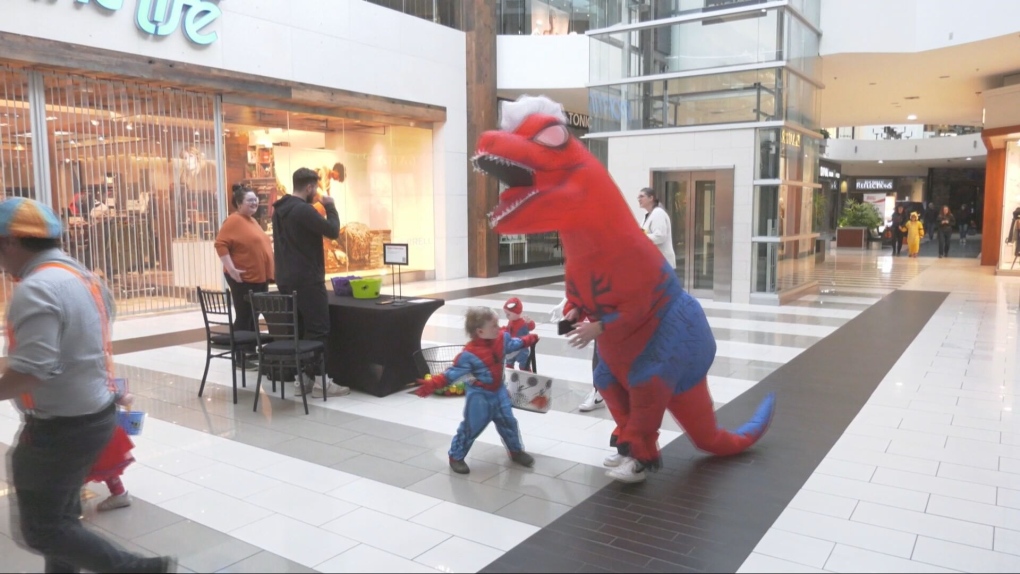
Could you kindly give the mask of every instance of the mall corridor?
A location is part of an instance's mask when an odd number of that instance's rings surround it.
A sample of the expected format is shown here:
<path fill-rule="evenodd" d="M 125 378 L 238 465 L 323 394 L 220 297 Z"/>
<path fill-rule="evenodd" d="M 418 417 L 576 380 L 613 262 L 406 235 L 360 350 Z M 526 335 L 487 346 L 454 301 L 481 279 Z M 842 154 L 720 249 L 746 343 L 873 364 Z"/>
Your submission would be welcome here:
<path fill-rule="evenodd" d="M 85 518 L 126 547 L 149 554 L 176 552 L 183 572 L 476 572 L 660 572 L 957 571 L 1016 572 L 1020 567 L 1020 430 L 1014 415 L 1020 278 L 998 277 L 972 259 L 892 259 L 887 252 L 836 250 L 814 272 L 824 291 L 780 308 L 702 301 L 720 347 L 709 378 L 722 425 L 741 425 L 764 392 L 776 391 L 779 408 L 769 433 L 750 453 L 729 459 L 710 459 L 696 452 L 671 420 L 663 423 L 664 468 L 640 485 L 610 484 L 601 465 L 613 426 L 605 409 L 583 414 L 576 409 L 590 387 L 590 350 L 573 350 L 546 319 L 564 290 L 556 269 L 507 274 L 496 280 L 472 279 L 404 285 L 406 294 L 435 294 L 447 300 L 426 326 L 422 346 L 462 343 L 462 313 L 471 304 L 500 308 L 508 296 L 517 296 L 539 325 L 538 370 L 555 378 L 553 408 L 547 415 L 517 411 L 525 443 L 537 460 L 533 469 L 522 469 L 509 462 L 493 428 L 484 433 L 468 457 L 471 475 L 451 475 L 445 455 L 463 405 L 463 397 L 419 398 L 406 391 L 379 398 L 360 392 L 310 403 L 311 415 L 304 416 L 300 401 L 266 392 L 258 413 L 251 411 L 251 385 L 231 404 L 229 362 L 214 360 L 204 399 L 196 396 L 205 354 L 200 313 L 121 320 L 115 331 L 118 372 L 128 378 L 148 419 L 124 479 L 135 504 L 103 515 L 94 510 L 106 487 L 92 485 Z M 0 553 L 4 571 L 41 571 L 41 560 L 17 548 L 10 538 L 7 495 L 0 500 Z M 0 416 L 0 444 L 9 445 L 20 422 L 6 403 Z"/>

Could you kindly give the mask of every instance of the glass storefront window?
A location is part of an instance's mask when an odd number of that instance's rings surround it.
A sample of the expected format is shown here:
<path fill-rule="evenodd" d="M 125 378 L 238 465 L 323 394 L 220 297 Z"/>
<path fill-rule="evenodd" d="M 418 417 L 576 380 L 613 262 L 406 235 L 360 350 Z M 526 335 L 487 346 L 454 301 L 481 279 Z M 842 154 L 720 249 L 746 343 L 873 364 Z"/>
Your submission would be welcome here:
<path fill-rule="evenodd" d="M 39 73 L 44 89 L 52 183 L 51 205 L 65 222 L 65 250 L 107 281 L 118 300 L 119 313 L 158 311 L 187 307 L 196 285 L 211 286 L 222 284 L 222 270 L 212 245 L 220 223 L 221 196 L 213 95 L 140 83 L 58 73 Z"/>
<path fill-rule="evenodd" d="M 776 179 L 795 182 L 814 183 L 817 178 L 818 170 L 820 138 L 810 137 L 799 131 L 783 128 L 758 129 L 757 137 L 758 141 L 755 179 Z"/>
<path fill-rule="evenodd" d="M 338 240 L 324 240 L 323 248 L 328 274 L 383 272 L 386 268 L 382 261 L 382 243 L 409 243 L 409 264 L 406 271 L 435 269 L 432 170 L 432 129 L 228 104 L 224 104 L 226 167 L 228 184 L 241 183 L 252 186 L 260 198 L 260 209 L 255 215 L 268 233 L 272 233 L 272 203 L 292 191 L 292 173 L 303 166 L 320 174 L 319 193 L 333 197 L 340 217 L 341 233 Z"/>
<path fill-rule="evenodd" d="M 1019 219 L 1013 216 L 1015 211 L 1020 210 L 1020 144 L 1016 141 L 1006 142 L 1005 173 L 1003 187 L 1002 230 L 1003 237 L 1000 243 L 999 269 L 1013 271 L 1017 271 L 1020 260 L 1020 228 L 1018 224 Z"/>
<path fill-rule="evenodd" d="M 754 17 L 716 22 L 701 20 L 621 32 L 608 32 L 591 36 L 590 59 L 590 81 L 595 84 L 651 75 L 775 61 L 782 59 L 781 32 L 779 28 L 779 9 L 753 12 Z"/>
<path fill-rule="evenodd" d="M 776 119 L 776 90 L 777 75 L 774 69 L 679 78 L 589 88 L 589 108 L 593 132 L 606 132 L 729 123 L 769 121 Z"/>
<path fill-rule="evenodd" d="M 34 198 L 36 194 L 35 183 L 33 173 L 34 167 L 31 131 L 31 111 L 28 90 L 29 79 L 27 74 L 19 70 L 0 66 L 0 192 L 3 199 L 18 197 Z M 0 304 L 6 305 L 14 284 L 5 273 L 0 273 Z"/>

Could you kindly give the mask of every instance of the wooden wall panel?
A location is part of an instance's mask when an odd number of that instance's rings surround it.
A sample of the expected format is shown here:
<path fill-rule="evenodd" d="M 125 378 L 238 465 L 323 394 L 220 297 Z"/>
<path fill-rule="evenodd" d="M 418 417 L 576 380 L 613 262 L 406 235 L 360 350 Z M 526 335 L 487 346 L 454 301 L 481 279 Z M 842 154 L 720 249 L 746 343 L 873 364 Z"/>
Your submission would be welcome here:
<path fill-rule="evenodd" d="M 986 178 L 984 190 L 984 209 L 982 222 L 982 240 L 981 265 L 988 265 L 995 266 L 999 264 L 1000 244 L 1003 240 L 1001 225 L 1003 205 L 1006 149 L 988 149 L 986 163 Z"/>
<path fill-rule="evenodd" d="M 489 0 L 463 0 L 463 21 L 466 34 L 467 132 L 467 144 L 468 156 L 472 156 L 481 133 L 498 127 L 497 117 L 496 62 L 496 29 L 497 17 L 496 2 Z M 474 171 L 470 165 L 465 166 L 468 176 L 467 197 L 469 277 L 494 277 L 498 275 L 498 236 L 489 228 L 487 214 L 498 204 L 498 183 L 495 179 Z"/>

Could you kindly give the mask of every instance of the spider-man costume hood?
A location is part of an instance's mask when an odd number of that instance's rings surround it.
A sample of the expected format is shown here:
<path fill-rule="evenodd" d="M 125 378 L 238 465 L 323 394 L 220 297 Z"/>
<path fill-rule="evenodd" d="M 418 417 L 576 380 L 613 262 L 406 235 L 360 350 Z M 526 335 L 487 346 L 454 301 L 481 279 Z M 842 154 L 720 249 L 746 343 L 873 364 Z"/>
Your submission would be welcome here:
<path fill-rule="evenodd" d="M 717 347 L 700 304 L 682 289 L 671 266 L 642 231 L 608 172 L 566 128 L 562 106 L 546 98 L 525 96 L 503 106 L 502 130 L 482 133 L 473 162 L 476 168 L 500 179 L 507 187 L 489 218 L 491 227 L 503 234 L 558 232 L 564 247 L 568 301 L 604 327 L 598 340 L 601 363 L 593 375 L 621 431 L 619 442 L 639 461 L 656 466 L 659 458 L 656 442 L 663 413 L 668 408 L 698 447 L 714 454 L 731 454 L 744 450 L 761 436 L 770 422 L 774 405 L 772 395 L 767 396 L 752 421 L 733 434 L 717 428 L 705 377 Z"/>

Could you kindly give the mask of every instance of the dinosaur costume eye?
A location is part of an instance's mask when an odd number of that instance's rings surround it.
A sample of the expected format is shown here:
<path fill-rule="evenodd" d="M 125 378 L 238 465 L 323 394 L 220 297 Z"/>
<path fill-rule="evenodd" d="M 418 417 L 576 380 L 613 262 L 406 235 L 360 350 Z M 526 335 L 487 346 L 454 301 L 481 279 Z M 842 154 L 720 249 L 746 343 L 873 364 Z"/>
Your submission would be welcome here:
<path fill-rule="evenodd" d="M 566 127 L 560 124 L 556 124 L 543 129 L 534 136 L 532 140 L 544 146 L 552 148 L 558 148 L 564 146 L 569 140 L 570 136 Z"/>

